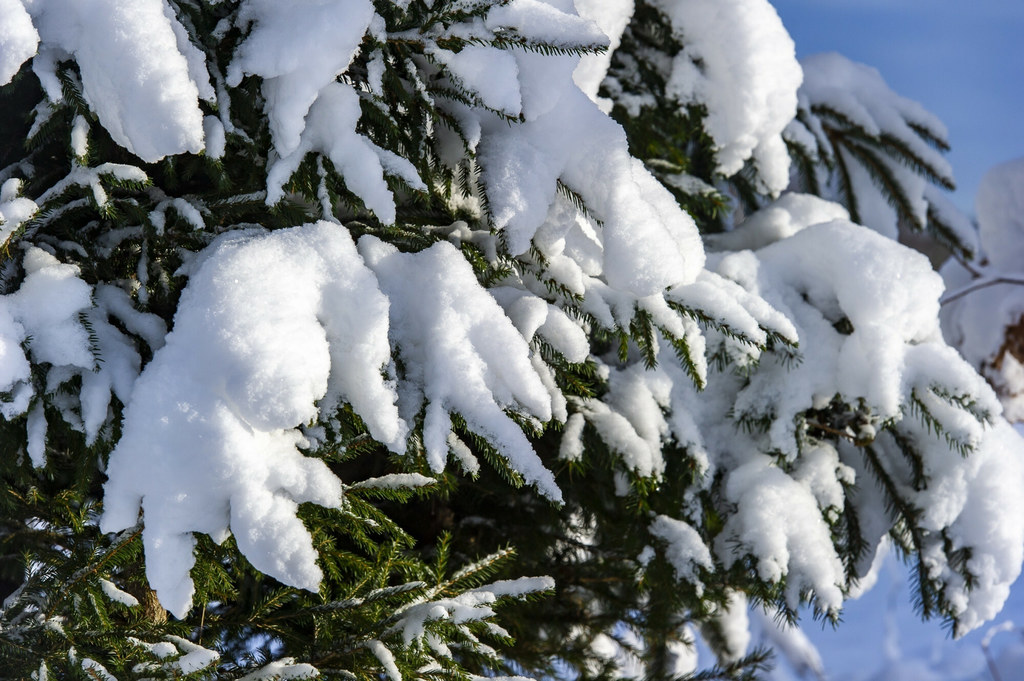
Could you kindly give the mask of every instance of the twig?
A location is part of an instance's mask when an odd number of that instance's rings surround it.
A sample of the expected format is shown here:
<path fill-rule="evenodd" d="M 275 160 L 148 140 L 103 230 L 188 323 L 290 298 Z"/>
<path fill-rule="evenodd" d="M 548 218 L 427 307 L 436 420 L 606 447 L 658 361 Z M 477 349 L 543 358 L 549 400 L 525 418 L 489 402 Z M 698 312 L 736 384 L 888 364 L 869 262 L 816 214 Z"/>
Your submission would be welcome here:
<path fill-rule="evenodd" d="M 945 305 L 981 289 L 1000 284 L 1005 284 L 1024 285 L 1024 278 L 1000 275 L 979 280 L 966 285 L 957 290 L 947 294 L 940 299 L 940 305 Z"/>

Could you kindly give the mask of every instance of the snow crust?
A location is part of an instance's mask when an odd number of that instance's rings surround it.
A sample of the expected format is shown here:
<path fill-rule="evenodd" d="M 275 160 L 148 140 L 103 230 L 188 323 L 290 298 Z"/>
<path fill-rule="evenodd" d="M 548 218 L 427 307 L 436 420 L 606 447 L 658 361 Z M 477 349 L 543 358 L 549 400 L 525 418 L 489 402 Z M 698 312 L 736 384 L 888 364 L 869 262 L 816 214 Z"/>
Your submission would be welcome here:
<path fill-rule="evenodd" d="M 670 18 L 674 32 L 683 44 L 683 50 L 673 59 L 672 72 L 667 84 L 667 93 L 684 105 L 703 105 L 707 110 L 705 128 L 716 144 L 717 171 L 726 176 L 735 175 L 749 159 L 754 162 L 760 179 L 771 194 L 781 192 L 789 183 L 789 156 L 782 138 L 783 131 L 796 114 L 798 89 L 802 79 L 801 68 L 795 57 L 795 46 L 772 5 L 766 0 L 658 0 L 654 4 Z"/>

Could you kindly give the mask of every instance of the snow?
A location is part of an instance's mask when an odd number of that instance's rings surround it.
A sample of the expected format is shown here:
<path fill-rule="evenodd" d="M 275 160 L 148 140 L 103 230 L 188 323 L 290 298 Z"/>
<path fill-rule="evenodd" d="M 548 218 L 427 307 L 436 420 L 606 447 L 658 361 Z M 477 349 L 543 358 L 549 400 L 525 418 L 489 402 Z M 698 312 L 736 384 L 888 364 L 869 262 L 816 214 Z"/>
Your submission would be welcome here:
<path fill-rule="evenodd" d="M 996 617 L 1024 563 L 1024 464 L 1012 455 L 1024 444 L 1001 417 L 997 398 L 967 361 L 1009 390 L 1024 383 L 1024 359 L 1006 350 L 1006 331 L 1024 315 L 1019 276 L 1024 161 L 1008 163 L 989 174 L 977 199 L 981 249 L 989 262 L 946 267 L 945 343 L 938 322 L 944 285 L 925 257 L 896 243 L 897 217 L 855 155 L 831 148 L 822 124 L 830 115 L 907 146 L 945 182 L 950 167 L 926 137 L 945 138 L 945 128 L 919 105 L 894 94 L 876 71 L 829 54 L 796 63 L 792 41 L 767 0 L 658 0 L 684 49 L 667 60 L 668 94 L 680 106 L 704 106 L 718 174 L 726 179 L 752 166 L 768 203 L 705 240 L 668 190 L 629 151 L 626 135 L 597 95 L 611 55 L 574 56 L 572 50 L 618 44 L 634 8 L 630 0 L 510 0 L 468 20 L 415 32 L 426 56 L 402 65 L 412 86 L 460 125 L 485 196 L 459 197 L 457 209 L 490 206 L 488 231 L 466 221 L 423 228 L 441 241 L 405 252 L 370 233 L 356 241 L 337 220 L 325 179 L 329 165 L 381 224 L 397 222 L 394 177 L 416 192 L 428 189 L 412 161 L 358 133 L 364 104 L 384 97 L 385 53 L 371 46 L 365 83 L 347 72 L 365 39 L 388 40 L 383 19 L 367 0 L 241 1 L 237 22 L 217 28 L 221 39 L 237 28 L 244 38 L 214 87 L 205 57 L 167 0 L 0 0 L 0 83 L 8 83 L 28 61 L 52 102 L 62 99 L 58 63 L 76 61 L 83 95 L 96 117 L 76 115 L 66 144 L 74 157 L 68 174 L 34 198 L 21 195 L 32 168 L 5 168 L 0 193 L 0 239 L 6 247 L 44 205 L 76 186 L 92 196 L 56 209 L 110 207 L 109 178 L 145 184 L 150 178 L 134 164 L 87 165 L 94 123 L 145 162 L 188 151 L 223 161 L 233 134 L 227 92 L 248 77 L 260 78 L 272 148 L 267 160 L 266 203 L 276 204 L 303 161 L 314 154 L 322 184 L 311 205 L 325 220 L 276 231 L 221 223 L 199 199 L 145 189 L 147 218 L 104 234 L 100 249 L 108 255 L 127 238 L 167 237 L 168 211 L 211 242 L 177 273 L 187 279 L 171 328 L 146 309 L 148 262 L 141 256 L 134 282 L 90 282 L 53 253 L 89 254 L 68 240 L 25 245 L 0 300 L 0 414 L 25 422 L 27 459 L 46 466 L 48 419 L 61 418 L 91 446 L 114 435 L 118 401 L 125 406 L 122 434 L 108 460 L 101 530 L 112 533 L 143 521 L 147 576 L 163 605 L 179 618 L 190 612 L 196 532 L 223 542 L 230 534 L 253 567 L 288 585 L 316 592 L 322 577 L 310 533 L 296 515 L 302 502 L 341 509 L 347 489 L 418 489 L 436 481 L 416 472 L 343 482 L 312 452 L 340 408 L 351 408 L 392 455 L 424 458 L 434 475 L 453 464 L 474 476 L 481 462 L 459 434 L 480 436 L 545 500 L 560 503 L 563 492 L 530 441 L 542 425 L 564 423 L 558 458 L 587 464 L 584 436 L 598 435 L 615 455 L 613 494 L 626 497 L 636 476 L 659 481 L 667 471 L 666 448 L 682 449 L 697 477 L 695 493 L 722 490 L 721 526 L 710 529 L 690 498 L 645 523 L 651 542 L 638 559 L 646 565 L 659 548 L 679 580 L 701 591 L 706 574 L 752 564 L 759 579 L 785 587 L 785 603 L 832 614 L 875 579 L 894 519 L 890 495 L 920 510 L 923 567 L 964 633 Z M 554 588 L 550 577 L 496 582 L 449 598 L 429 594 L 405 606 L 378 640 L 364 641 L 392 681 L 401 680 L 388 635 L 452 654 L 428 629 L 437 619 L 458 627 L 490 619 L 496 602 Z M 838 203 L 786 190 L 791 177 L 784 138 L 827 160 L 847 162 L 864 228 Z M 969 242 L 972 228 L 918 172 L 884 160 L 908 195 L 910 214 L 919 223 L 935 212 Z M 736 592 L 714 616 L 730 660 L 747 651 L 751 630 L 746 599 Z M 821 675 L 823 662 L 800 631 L 777 628 L 762 612 L 753 622 L 796 666 Z M 216 653 L 180 638 L 147 645 L 167 670 L 191 673 L 216 663 Z M 552 350 L 569 363 L 591 363 L 601 381 L 597 398 L 567 398 L 545 356 Z M 868 546 L 848 581 L 831 526 L 848 506 L 855 509 Z M 649 318 L 654 327 L 647 367 L 635 345 L 605 353 L 593 339 Z M 251 673 L 248 679 L 309 677 L 314 668 L 284 658 Z M 593 642 L 626 675 L 641 674 L 609 630 Z M 511 29 L 528 42 L 553 42 L 568 54 L 489 46 Z M 673 652 L 680 675 L 697 668 L 689 630 Z M 514 264 L 498 284 L 462 249 L 477 248 L 492 266 Z M 108 599 L 131 607 L 138 601 L 104 579 L 99 586 Z M 428 86 L 453 84 L 471 101 L 446 100 Z M 920 480 L 908 469 L 903 442 L 920 450 Z M 934 674 L 925 664 L 900 669 L 894 655 L 887 674 Z M 709 187 L 691 176 L 678 176 L 677 186 L 702 193 Z M 1024 414 L 1023 389 L 1007 400 L 1009 415 Z M 443 162 L 463 160 L 461 143 L 442 150 Z M 870 484 L 880 470 L 894 480 L 890 490 Z M 848 422 L 832 423 L 830 406 L 841 404 Z M 54 112 L 41 105 L 33 130 Z M 963 549 L 963 566 L 947 554 Z"/>
<path fill-rule="evenodd" d="M 485 24 L 489 30 L 497 32 L 504 28 L 513 28 L 520 35 L 529 40 L 567 47 L 578 45 L 593 45 L 604 46 L 608 45 L 608 37 L 600 26 L 586 16 L 579 16 L 574 5 L 564 0 L 512 0 L 507 3 L 495 5 L 488 13 L 485 19 Z"/>
<path fill-rule="evenodd" d="M 802 79 L 801 69 L 796 59 L 794 43 L 768 0 L 680 0 L 671 2 L 660 0 L 653 4 L 669 17 L 674 32 L 684 46 L 673 62 L 666 92 L 683 105 L 704 105 L 707 110 L 705 128 L 716 144 L 717 172 L 727 176 L 735 175 L 748 160 L 752 160 L 768 193 L 779 193 L 789 184 L 789 158 L 781 133 L 796 114 L 798 89 Z"/>
<path fill-rule="evenodd" d="M 223 157 L 226 147 L 226 135 L 225 126 L 219 118 L 212 116 L 205 116 L 203 120 L 203 125 L 205 141 L 205 152 L 208 157 L 215 159 L 219 159 Z"/>
<path fill-rule="evenodd" d="M 101 578 L 100 583 L 103 593 L 112 601 L 130 607 L 134 607 L 139 605 L 139 601 L 132 595 L 120 589 L 112 582 Z"/>
<path fill-rule="evenodd" d="M 807 590 L 813 591 L 816 601 L 823 610 L 838 611 L 843 602 L 844 568 L 831 544 L 830 531 L 823 519 L 814 500 L 799 483 L 771 464 L 767 456 L 754 456 L 751 461 L 730 472 L 725 493 L 729 501 L 737 505 L 736 513 L 730 517 L 715 544 L 718 554 L 738 558 L 748 552 L 756 558 L 758 575 L 767 582 L 778 582 L 786 574 L 787 603 L 792 607 L 799 605 L 801 593 Z M 731 566 L 733 560 L 727 560 L 726 567 Z"/>
<path fill-rule="evenodd" d="M 219 653 L 175 635 L 166 635 L 164 641 L 151 643 L 132 638 L 127 639 L 136 646 L 145 649 L 151 654 L 161 660 L 173 659 L 160 663 L 154 662 L 137 664 L 132 670 L 136 673 L 160 673 L 175 676 L 197 672 L 207 668 L 219 661 L 220 657 Z"/>
<path fill-rule="evenodd" d="M 412 473 L 400 474 L 391 474 L 361 481 L 352 485 L 352 488 L 373 488 L 386 489 L 409 488 L 428 486 L 436 483 L 435 479 L 423 475 Z"/>
<path fill-rule="evenodd" d="M 635 4 L 630 0 L 576 0 L 575 5 L 581 17 L 595 22 L 608 39 L 609 43 L 607 51 L 601 54 L 584 55 L 573 74 L 573 78 L 578 87 L 601 107 L 606 113 L 611 107 L 611 102 L 597 98 L 598 91 L 610 65 L 612 55 L 619 45 L 621 37 L 633 14 Z"/>
<path fill-rule="evenodd" d="M 857 449 L 840 440 L 838 448 L 823 442 L 798 446 L 807 410 L 824 408 L 834 397 L 860 407 L 863 421 L 849 430 L 849 439 L 868 438 L 890 475 L 910 476 L 890 435 L 879 430 L 885 420 L 920 447 L 927 486 L 914 490 L 909 480 L 899 483 L 910 504 L 926 511 L 921 523 L 932 535 L 925 552 L 932 578 L 943 584 L 964 633 L 995 615 L 1020 571 L 1024 508 L 1007 490 L 1024 484 L 1018 463 L 994 452 L 1019 451 L 1022 442 L 999 421 L 990 426 L 939 396 L 973 395 L 978 409 L 996 417 L 1000 410 L 992 391 L 940 337 L 937 316 L 943 284 L 924 256 L 843 218 L 807 225 L 840 212 L 820 200 L 795 196 L 737 231 L 737 245 L 768 243 L 758 250 L 716 253 L 708 262 L 717 277 L 761 300 L 758 318 L 744 317 L 752 308 L 720 306 L 713 292 L 695 287 L 717 281 L 707 276 L 671 295 L 700 309 L 722 310 L 733 328 L 762 343 L 765 320 L 787 319 L 789 338 L 800 338 L 800 362 L 782 362 L 715 332 L 705 332 L 709 349 L 721 344 L 737 357 L 748 356 L 757 363 L 741 378 L 709 372 L 705 390 L 698 394 L 679 366 L 667 360 L 651 371 L 637 364 L 621 369 L 606 368 L 609 389 L 599 404 L 584 400 L 579 411 L 621 458 L 622 465 L 642 475 L 661 475 L 661 449 L 666 442 L 686 443 L 708 479 L 717 471 L 723 476 L 725 496 L 735 507 L 710 550 L 714 560 L 728 566 L 748 554 L 764 581 L 786 581 L 788 604 L 796 608 L 803 593 L 812 592 L 816 608 L 837 613 L 845 598 L 846 572 L 834 549 L 828 524 L 849 500 L 856 505 L 866 541 L 879 541 L 891 525 L 881 498 L 862 482 L 871 478 Z M 940 548 L 941 535 L 974 552 L 968 568 L 978 586 L 968 594 Z M 915 399 L 927 407 L 951 439 L 972 451 L 965 457 L 920 421 L 907 404 Z M 737 431 L 737 419 L 766 420 L 765 430 Z M 782 455 L 792 463 L 785 472 L 774 459 Z M 702 529 L 685 518 L 675 518 L 698 532 Z M 570 441 L 562 445 L 571 453 L 576 445 Z"/>
<path fill-rule="evenodd" d="M 929 131 L 938 139 L 944 139 L 949 135 L 942 122 L 918 103 L 894 93 L 876 69 L 853 62 L 836 53 L 825 53 L 804 58 L 801 62 L 804 70 L 804 82 L 800 92 L 815 104 L 829 107 L 864 129 L 871 135 L 890 134 L 909 146 L 914 153 L 949 176 L 951 172 L 948 161 L 933 147 L 927 144 L 911 129 L 910 124 L 916 124 Z"/>
<path fill-rule="evenodd" d="M 297 428 L 317 417 L 317 399 L 331 405 L 344 398 L 352 402 L 377 438 L 397 448 L 404 439 L 404 424 L 398 419 L 394 390 L 378 373 L 388 360 L 387 304 L 344 229 L 326 222 L 262 236 L 223 236 L 197 265 L 180 303 L 173 330 L 138 380 L 125 413 L 124 434 L 111 456 L 101 527 L 110 532 L 134 525 L 141 507 L 147 520 L 144 535 L 149 580 L 165 607 L 181 618 L 188 610 L 191 598 L 192 531 L 202 531 L 221 541 L 230 530 L 253 566 L 289 584 L 316 591 L 321 576 L 308 533 L 295 516 L 298 503 L 307 501 L 334 508 L 341 504 L 341 484 L 323 463 L 298 451 L 303 439 Z"/>
<path fill-rule="evenodd" d="M 113 375 L 123 371 L 123 367 L 111 356 L 111 367 L 98 366 L 91 342 L 80 315 L 92 307 L 90 287 L 78 277 L 78 267 L 59 262 L 54 256 L 36 247 L 28 247 L 22 261 L 26 276 L 20 287 L 12 293 L 0 297 L 0 390 L 8 395 L 0 405 L 0 411 L 7 420 L 28 412 L 27 428 L 29 457 L 36 468 L 45 464 L 46 417 L 30 373 L 30 362 L 52 364 L 48 377 L 47 393 L 76 374 L 83 377 L 81 414 L 88 417 L 86 426 L 91 440 L 99 426 L 98 421 L 106 418 L 106 406 Z M 97 341 L 117 342 L 104 328 L 100 328 Z M 64 413 L 65 420 L 74 427 L 83 428 L 77 416 Z M 102 417 L 89 410 L 97 401 L 103 402 Z M 128 389 L 124 381 L 118 381 L 120 389 Z"/>
<path fill-rule="evenodd" d="M 62 96 L 54 74 L 58 55 L 72 55 L 79 66 L 85 100 L 115 141 L 145 161 L 152 162 L 172 154 L 200 151 L 203 147 L 203 130 L 199 99 L 212 97 L 208 76 L 197 52 L 190 50 L 188 56 L 182 54 L 179 38 L 184 32 L 163 0 L 140 0 L 127 7 L 112 0 L 44 0 L 30 3 L 5 2 L 27 8 L 39 37 L 39 53 L 32 64 L 52 101 L 60 101 Z M 10 61 L 4 60 L 5 71 L 18 62 L 16 58 Z M 31 56 L 23 46 L 17 57 Z M 26 35 L 22 20 L 22 36 Z"/>
<path fill-rule="evenodd" d="M 328 83 L 319 93 L 317 98 L 310 108 L 298 144 L 288 153 L 272 164 L 268 171 L 268 185 L 267 204 L 277 203 L 284 195 L 283 187 L 308 153 L 316 151 L 327 155 L 345 180 L 346 186 L 355 194 L 385 223 L 393 223 L 395 219 L 394 199 L 384 179 L 385 168 L 381 156 L 383 152 L 365 137 L 355 132 L 356 123 L 360 115 L 359 99 L 353 87 L 340 83 Z M 411 175 L 415 176 L 415 170 L 411 170 Z M 422 183 L 416 175 L 416 182 Z"/>
<path fill-rule="evenodd" d="M 483 105 L 487 107 L 510 116 L 515 116 L 520 113 L 522 106 L 521 96 L 517 88 L 508 86 L 509 83 L 518 83 L 518 67 L 514 56 L 507 51 L 491 47 L 472 45 L 468 45 L 457 53 L 439 48 L 432 51 L 431 55 L 446 67 L 450 75 L 455 77 L 462 86 L 468 88 L 478 95 Z"/>
<path fill-rule="evenodd" d="M 856 212 L 863 224 L 891 238 L 896 238 L 899 226 L 897 213 L 878 185 L 874 170 L 866 166 L 871 164 L 858 156 L 866 154 L 894 176 L 897 192 L 904 197 L 914 226 L 924 229 L 930 211 L 945 221 L 969 248 L 976 242 L 970 228 L 932 182 L 951 187 L 954 183 L 952 169 L 932 139 L 945 143 L 947 131 L 942 122 L 918 103 L 894 93 L 876 69 L 851 61 L 836 53 L 825 53 L 802 58 L 804 80 L 799 92 L 801 119 L 791 123 L 786 132 L 786 138 L 801 145 L 814 157 L 844 164 L 853 193 L 851 211 Z M 841 131 L 847 143 L 835 149 L 825 126 Z M 823 184 L 827 196 L 839 191 L 819 169 L 819 183 Z M 878 149 L 887 146 L 906 150 L 898 154 L 878 153 Z M 849 145 L 860 136 L 867 139 L 860 145 Z"/>
<path fill-rule="evenodd" d="M 90 677 L 98 679 L 102 681 L 118 681 L 103 665 L 96 661 L 89 658 L 83 658 L 80 662 L 81 669 L 87 673 Z"/>
<path fill-rule="evenodd" d="M 125 413 L 124 434 L 111 456 L 101 527 L 110 532 L 133 525 L 142 509 L 149 580 L 164 605 L 180 618 L 190 607 L 193 532 L 205 532 L 218 541 L 233 532 L 240 549 L 257 568 L 289 584 L 315 591 L 321 576 L 308 533 L 295 516 L 297 504 L 307 501 L 334 508 L 341 503 L 342 485 L 321 461 L 302 455 L 300 426 L 332 413 L 343 401 L 353 406 L 376 439 L 403 453 L 408 426 L 424 408 L 424 443 L 433 469 L 442 470 L 449 450 L 450 411 L 459 413 L 471 429 L 486 437 L 531 484 L 555 501 L 561 493 L 520 429 L 504 411 L 511 408 L 545 421 L 552 417 L 550 393 L 531 363 L 529 346 L 454 247 L 444 242 L 416 254 L 404 254 L 368 235 L 356 247 L 344 227 L 322 222 L 268 234 L 227 234 L 195 261 L 171 332 L 138 379 Z M 391 345 L 407 370 L 395 378 L 391 358 Z M 390 484 L 423 482 L 404 478 Z"/>
<path fill-rule="evenodd" d="M 0 187 L 0 244 L 5 244 L 19 227 L 34 216 L 38 208 L 35 202 L 27 198 L 19 196 L 22 183 L 17 177 L 5 180 Z"/>
<path fill-rule="evenodd" d="M 0 85 L 5 85 L 11 81 L 23 63 L 35 55 L 38 46 L 39 36 L 25 7 L 23 0 L 0 0 Z"/>
<path fill-rule="evenodd" d="M 711 553 L 698 534 L 691 526 L 683 521 L 659 514 L 650 527 L 651 534 L 663 540 L 667 547 L 666 556 L 672 566 L 678 579 L 700 585 L 700 579 L 696 568 L 700 567 L 709 572 L 715 571 Z"/>
<path fill-rule="evenodd" d="M 372 4 L 364 0 L 341 2 L 330 0 L 313 0 L 294 7 L 271 0 L 245 0 L 239 10 L 237 24 L 251 29 L 226 71 L 226 85 L 237 86 L 246 74 L 262 77 L 266 109 L 275 148 L 281 157 L 288 157 L 299 147 L 306 117 L 322 90 L 348 67 L 373 16 Z"/>
<path fill-rule="evenodd" d="M 705 243 L 710 249 L 735 251 L 748 249 L 755 250 L 786 238 L 809 226 L 837 220 L 849 220 L 849 212 L 840 204 L 807 194 L 787 192 L 773 202 L 750 215 L 730 231 L 706 236 Z"/>
<path fill-rule="evenodd" d="M 653 294 L 671 285 L 693 281 L 703 262 L 703 252 L 693 220 L 678 207 L 670 195 L 628 151 L 625 133 L 571 79 L 579 57 L 555 57 L 515 52 L 525 122 L 511 127 L 497 116 L 480 114 L 481 138 L 477 152 L 494 226 L 502 232 L 503 242 L 513 256 L 525 253 L 556 203 L 558 179 L 582 197 L 595 217 L 602 221 L 598 238 L 602 250 L 601 265 L 607 284 L 642 297 Z M 508 20 L 508 8 L 518 7 L 521 1 L 495 9 L 488 15 L 489 25 L 497 23 L 496 14 Z M 580 19 L 563 13 L 555 21 L 575 27 L 582 23 Z M 590 39 L 605 41 L 600 32 Z M 544 15 L 557 11 L 550 7 L 540 14 Z"/>
<path fill-rule="evenodd" d="M 283 658 L 269 663 L 257 670 L 240 678 L 239 681 L 284 681 L 288 679 L 306 679 L 318 677 L 320 672 L 311 665 L 304 663 L 298 663 L 292 658 Z"/>
<path fill-rule="evenodd" d="M 551 397 L 529 359 L 529 347 L 494 299 L 480 286 L 469 264 L 452 245 L 444 241 L 416 254 L 406 254 L 370 235 L 359 240 L 359 252 L 378 279 L 382 290 L 392 303 L 390 335 L 405 369 L 398 395 L 399 409 L 407 423 L 424 410 L 423 441 L 432 470 L 441 471 L 448 453 L 447 437 L 452 428 L 450 412 L 457 412 L 474 432 L 484 436 L 539 492 L 556 501 L 562 498 L 550 470 L 545 468 L 520 428 L 504 413 L 507 408 L 545 420 L 551 419 Z"/>

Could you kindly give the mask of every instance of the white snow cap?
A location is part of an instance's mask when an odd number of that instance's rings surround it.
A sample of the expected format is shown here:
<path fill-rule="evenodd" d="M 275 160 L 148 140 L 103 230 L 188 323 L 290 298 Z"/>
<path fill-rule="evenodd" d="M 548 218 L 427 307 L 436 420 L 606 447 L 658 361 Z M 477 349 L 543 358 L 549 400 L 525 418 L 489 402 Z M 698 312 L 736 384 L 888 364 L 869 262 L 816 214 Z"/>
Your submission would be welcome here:
<path fill-rule="evenodd" d="M 0 404 L 0 413 L 6 420 L 25 414 L 36 392 L 31 381 L 29 358 L 35 364 L 46 363 L 53 365 L 47 380 L 60 376 L 70 378 L 74 373 L 92 372 L 96 363 L 91 351 L 88 334 L 78 316 L 91 306 L 89 286 L 77 276 L 79 272 L 77 267 L 61 263 L 52 255 L 32 246 L 26 252 L 22 263 L 27 276 L 17 291 L 0 297 L 0 390 L 11 396 Z M 43 466 L 45 461 L 46 418 L 40 401 L 29 411 L 27 451 L 34 466 Z M 21 348 L 27 346 L 28 354 Z"/>
<path fill-rule="evenodd" d="M 459 412 L 471 430 L 485 437 L 527 481 L 552 500 L 562 500 L 552 472 L 545 468 L 523 432 L 505 412 L 506 408 L 546 421 L 552 418 L 551 397 L 531 362 L 528 344 L 492 296 L 477 281 L 470 265 L 456 248 L 444 241 L 416 254 L 401 253 L 394 247 L 370 235 L 360 238 L 359 251 L 377 277 L 392 306 L 390 335 L 406 371 L 399 389 L 399 404 L 404 418 L 410 421 L 424 409 L 423 441 L 432 470 L 442 471 L 449 448 L 448 437 L 452 427 L 450 412 Z"/>
<path fill-rule="evenodd" d="M 129 4 L 114 0 L 37 0 L 30 2 L 3 0 L 0 10 L 0 82 L 8 82 L 21 63 L 36 54 L 31 37 L 37 31 L 39 52 L 32 65 L 51 100 L 60 101 L 63 95 L 56 74 L 56 62 L 70 54 L 79 65 L 84 98 L 115 141 L 145 161 L 154 162 L 168 155 L 203 150 L 204 138 L 199 99 L 214 99 L 202 53 L 188 42 L 187 35 L 165 0 L 134 0 Z M 26 24 L 25 10 L 31 16 L 32 24 Z M 14 39 L 8 45 L 5 34 Z"/>
<path fill-rule="evenodd" d="M 795 55 L 795 46 L 775 10 L 767 0 L 656 0 L 654 4 L 670 18 L 674 30 L 684 47 L 674 60 L 666 92 L 683 104 L 703 104 L 707 109 L 706 129 L 717 145 L 717 171 L 728 177 L 739 171 L 747 160 L 752 159 L 767 190 L 773 193 L 781 192 L 789 183 L 789 156 L 781 134 L 797 112 L 797 91 L 802 81 L 802 72 Z"/>
<path fill-rule="evenodd" d="M 250 31 L 227 70 L 227 84 L 238 85 L 245 74 L 263 77 L 263 92 L 275 148 L 280 156 L 286 157 L 298 148 L 306 117 L 321 91 L 348 67 L 374 15 L 372 4 L 367 0 L 310 0 L 300 3 L 283 3 L 276 0 L 244 0 L 239 10 L 238 21 L 242 26 L 250 26 Z"/>
<path fill-rule="evenodd" d="M 517 53 L 526 123 L 511 126 L 496 117 L 485 120 L 479 156 L 495 226 L 501 230 L 511 254 L 524 254 L 557 203 L 557 184 L 559 180 L 582 197 L 593 214 L 603 222 L 598 234 L 604 278 L 611 287 L 642 297 L 658 293 L 668 287 L 693 281 L 703 266 L 704 254 L 697 228 L 690 216 L 680 209 L 669 192 L 655 180 L 640 162 L 630 156 L 625 131 L 573 84 L 572 71 L 578 57 L 549 57 Z"/>
<path fill-rule="evenodd" d="M 286 583 L 306 589 L 317 590 L 321 576 L 309 534 L 295 515 L 300 502 L 312 502 L 332 508 L 341 504 L 341 483 L 321 461 L 304 456 L 297 448 L 304 441 L 297 428 L 317 417 L 319 399 L 328 404 L 347 399 L 361 414 L 374 437 L 398 449 L 404 440 L 404 425 L 398 418 L 393 387 L 379 373 L 389 358 L 387 303 L 345 229 L 332 223 L 318 223 L 257 237 L 228 234 L 209 248 L 182 295 L 173 330 L 140 377 L 125 412 L 124 434 L 110 458 L 101 528 L 112 532 L 135 524 L 140 508 L 144 511 L 148 578 L 165 607 L 180 618 L 189 610 L 193 588 L 188 572 L 192 565 L 193 532 L 205 532 L 220 542 L 232 531 L 243 554 L 258 569 Z"/>
<path fill-rule="evenodd" d="M 0 0 L 0 85 L 5 85 L 11 81 L 24 62 L 36 54 L 39 36 L 26 9 L 22 0 Z"/>
<path fill-rule="evenodd" d="M 755 212 L 740 223 L 734 230 L 718 234 L 710 234 L 704 237 L 708 247 L 717 250 L 739 250 L 748 249 L 755 250 L 790 236 L 809 226 L 837 220 L 849 220 L 849 213 L 842 205 L 807 194 L 787 192 L 770 204 Z"/>
<path fill-rule="evenodd" d="M 975 239 L 970 226 L 930 180 L 932 173 L 940 178 L 943 185 L 953 185 L 952 168 L 933 140 L 945 141 L 948 133 L 941 121 L 918 103 L 897 94 L 889 87 L 876 69 L 850 60 L 836 53 L 824 53 L 803 58 L 804 82 L 799 91 L 799 107 L 806 114 L 803 120 L 794 121 L 785 133 L 788 139 L 806 148 L 809 153 L 834 160 L 837 153 L 846 165 L 850 183 L 857 200 L 856 209 L 863 224 L 893 239 L 898 235 L 898 216 L 885 194 L 876 186 L 872 171 L 847 143 L 835 148 L 824 130 L 825 125 L 843 128 L 857 126 L 876 143 L 898 143 L 906 150 L 899 155 L 881 154 L 878 160 L 896 180 L 908 203 L 909 212 L 919 227 L 928 224 L 930 212 L 940 217 L 966 246 L 973 246 Z M 930 171 L 926 174 L 916 168 L 925 165 Z M 915 159 L 912 163 L 904 159 L 905 154 Z"/>

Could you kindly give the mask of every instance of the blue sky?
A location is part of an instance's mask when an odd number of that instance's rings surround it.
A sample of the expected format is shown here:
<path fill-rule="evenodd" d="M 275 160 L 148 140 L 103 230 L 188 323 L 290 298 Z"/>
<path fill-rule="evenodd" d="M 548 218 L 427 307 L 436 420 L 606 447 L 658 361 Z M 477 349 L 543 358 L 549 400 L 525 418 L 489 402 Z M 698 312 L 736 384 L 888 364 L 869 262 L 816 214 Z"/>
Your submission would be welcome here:
<path fill-rule="evenodd" d="M 837 51 L 852 59 L 877 67 L 894 91 L 918 101 L 941 118 L 948 126 L 953 149 L 949 156 L 959 185 L 953 202 L 970 212 L 979 180 L 992 165 L 1024 155 L 1024 0 L 772 0 L 795 42 L 799 57 L 824 51 Z"/>

